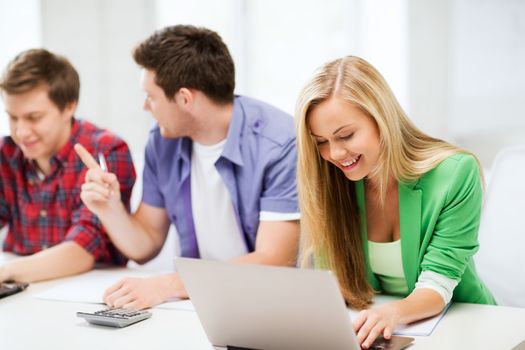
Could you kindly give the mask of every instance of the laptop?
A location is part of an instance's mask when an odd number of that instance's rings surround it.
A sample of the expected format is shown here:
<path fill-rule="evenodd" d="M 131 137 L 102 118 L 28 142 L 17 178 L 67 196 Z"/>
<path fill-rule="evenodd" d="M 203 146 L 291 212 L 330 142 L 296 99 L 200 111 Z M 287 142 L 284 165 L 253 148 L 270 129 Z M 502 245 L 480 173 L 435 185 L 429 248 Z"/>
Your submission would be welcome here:
<path fill-rule="evenodd" d="M 323 270 L 307 270 L 294 268 L 239 264 L 184 258 L 176 258 L 175 263 L 208 338 L 213 345 L 234 348 L 270 350 L 278 349 L 341 349 L 356 350 L 360 348 L 355 335 L 349 313 L 339 289 L 337 279 L 331 272 Z M 391 341 L 379 340 L 376 349 L 386 349 L 395 350 L 404 348 L 412 342 L 413 338 L 393 336 Z"/>

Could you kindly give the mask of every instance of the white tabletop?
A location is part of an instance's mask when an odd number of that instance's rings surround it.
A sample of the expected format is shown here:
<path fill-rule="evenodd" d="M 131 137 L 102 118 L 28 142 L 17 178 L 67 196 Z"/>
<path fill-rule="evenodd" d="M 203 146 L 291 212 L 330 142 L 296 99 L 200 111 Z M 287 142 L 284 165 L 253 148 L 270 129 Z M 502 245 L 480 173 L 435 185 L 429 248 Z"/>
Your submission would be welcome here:
<path fill-rule="evenodd" d="M 525 308 L 515 308 L 498 306 L 458 303 L 453 303 L 430 337 L 417 337 L 413 349 L 485 349 L 490 350 L 511 349 L 525 339 Z"/>
<path fill-rule="evenodd" d="M 78 277 L 33 284 L 24 292 L 0 300 L 0 343 L 2 349 L 63 349 L 67 348 L 82 349 L 164 349 L 214 349 L 209 342 L 195 313 L 161 306 L 153 309 L 153 316 L 149 319 L 123 329 L 119 329 L 90 325 L 76 316 L 76 311 L 94 311 L 104 308 L 101 304 L 53 301 L 35 297 L 41 293 Z M 456 303 L 452 305 L 430 337 L 417 337 L 410 349 L 510 349 L 525 339 L 525 309 Z"/>
<path fill-rule="evenodd" d="M 160 307 L 152 309 L 153 316 L 149 319 L 125 328 L 115 328 L 90 325 L 84 320 L 75 316 L 77 311 L 95 311 L 105 308 L 102 304 L 54 301 L 41 299 L 36 297 L 40 293 L 72 279 L 72 278 L 48 282 L 36 283 L 30 285 L 27 290 L 17 294 L 0 300 L 0 348 L 12 350 L 17 349 L 64 349 L 68 348 L 81 349 L 142 349 L 146 350 L 174 348 L 179 349 L 213 349 L 206 337 L 195 312 L 168 309 Z"/>

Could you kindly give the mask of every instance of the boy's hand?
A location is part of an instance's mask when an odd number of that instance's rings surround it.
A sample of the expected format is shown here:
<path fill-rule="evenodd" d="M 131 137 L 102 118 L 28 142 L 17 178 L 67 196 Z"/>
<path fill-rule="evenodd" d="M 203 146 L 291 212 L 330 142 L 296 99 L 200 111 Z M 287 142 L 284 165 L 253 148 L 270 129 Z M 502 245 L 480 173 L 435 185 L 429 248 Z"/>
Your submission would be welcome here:
<path fill-rule="evenodd" d="M 100 217 L 106 210 L 117 207 L 121 205 L 120 185 L 115 174 L 102 171 L 100 166 L 90 153 L 80 144 L 75 144 L 74 149 L 82 161 L 88 168 L 85 178 L 85 182 L 82 186 L 81 194 L 81 198 L 86 207 L 95 214 Z"/>

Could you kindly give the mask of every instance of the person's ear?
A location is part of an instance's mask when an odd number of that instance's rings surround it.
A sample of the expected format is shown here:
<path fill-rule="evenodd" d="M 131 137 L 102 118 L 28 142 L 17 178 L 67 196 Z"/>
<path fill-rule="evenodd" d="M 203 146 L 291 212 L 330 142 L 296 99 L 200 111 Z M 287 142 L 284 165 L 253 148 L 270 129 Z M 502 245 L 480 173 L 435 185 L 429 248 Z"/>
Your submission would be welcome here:
<path fill-rule="evenodd" d="M 194 101 L 194 97 L 193 93 L 190 89 L 186 88 L 180 88 L 175 97 L 178 104 L 182 107 L 187 109 L 191 109 L 192 106 Z"/>
<path fill-rule="evenodd" d="M 76 110 L 77 106 L 77 101 L 74 101 L 69 103 L 65 106 L 62 114 L 65 116 L 67 116 L 69 118 L 73 116 Z"/>

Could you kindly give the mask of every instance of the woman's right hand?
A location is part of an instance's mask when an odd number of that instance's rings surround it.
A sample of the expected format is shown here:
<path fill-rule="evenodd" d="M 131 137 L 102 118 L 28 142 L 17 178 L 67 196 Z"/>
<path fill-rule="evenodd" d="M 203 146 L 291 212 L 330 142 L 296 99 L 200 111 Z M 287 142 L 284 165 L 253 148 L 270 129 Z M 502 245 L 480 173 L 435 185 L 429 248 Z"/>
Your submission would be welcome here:
<path fill-rule="evenodd" d="M 379 336 L 383 336 L 386 339 L 390 339 L 396 327 L 399 323 L 399 304 L 397 300 L 383 305 L 377 308 L 369 309 L 361 311 L 353 324 L 357 336 L 357 340 L 363 349 L 368 349 Z"/>

